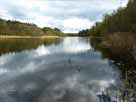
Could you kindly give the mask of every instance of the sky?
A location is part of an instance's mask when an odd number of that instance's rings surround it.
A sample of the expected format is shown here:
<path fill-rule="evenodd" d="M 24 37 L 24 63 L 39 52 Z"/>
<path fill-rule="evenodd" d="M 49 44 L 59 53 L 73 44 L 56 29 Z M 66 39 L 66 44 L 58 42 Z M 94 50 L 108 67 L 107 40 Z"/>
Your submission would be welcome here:
<path fill-rule="evenodd" d="M 89 28 L 94 25 L 96 21 L 102 21 L 103 15 L 107 13 L 109 13 L 109 14 L 116 10 L 120 7 L 125 7 L 128 1 L 129 0 L 0 0 L 0 18 L 11 20 L 17 20 L 23 22 L 27 22 L 36 24 L 40 27 L 52 27 L 52 28 L 56 27 L 60 29 L 64 32 L 68 32 L 72 33 L 77 32 L 81 30 Z"/>

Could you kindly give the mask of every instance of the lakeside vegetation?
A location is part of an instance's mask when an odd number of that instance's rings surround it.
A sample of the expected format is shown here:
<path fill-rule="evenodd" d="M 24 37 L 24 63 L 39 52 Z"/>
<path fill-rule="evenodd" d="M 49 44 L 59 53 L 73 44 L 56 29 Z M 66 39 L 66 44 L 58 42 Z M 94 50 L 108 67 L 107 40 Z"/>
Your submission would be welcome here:
<path fill-rule="evenodd" d="M 64 36 L 67 37 L 67 36 L 70 37 L 75 37 L 80 35 L 77 33 L 65 33 Z"/>
<path fill-rule="evenodd" d="M 8 20 L 0 19 L 0 35 L 4 35 L 11 36 L 11 35 L 18 36 L 62 36 L 63 34 L 63 32 L 57 28 L 53 28 L 45 27 L 41 28 L 34 24 L 28 23 L 23 23 L 18 21 L 14 21 Z"/>
<path fill-rule="evenodd" d="M 120 86 L 118 87 L 121 93 L 120 99 L 121 97 L 123 100 L 123 102 L 135 102 L 136 100 L 136 52 L 134 56 L 134 52 L 132 55 L 132 51 L 127 49 L 124 44 L 124 47 L 123 45 L 124 49 L 120 48 L 121 47 L 116 46 L 112 48 L 110 47 L 106 47 L 102 46 L 103 40 L 103 39 L 96 37 L 98 38 L 92 37 L 91 36 L 91 40 L 90 43 L 92 47 L 93 47 L 95 51 L 97 51 L 101 52 L 102 56 L 102 59 L 107 59 L 108 57 L 109 61 L 109 63 L 112 67 L 113 66 L 119 70 L 120 74 L 120 78 L 122 85 L 121 83 L 121 88 Z M 128 40 L 130 38 L 131 38 L 128 42 L 132 39 L 133 36 L 129 36 Z M 117 41 L 116 43 L 118 43 Z"/>
<path fill-rule="evenodd" d="M 130 0 L 125 8 L 120 8 L 116 11 L 115 11 L 111 14 L 106 14 L 102 22 L 96 22 L 96 23 L 92 28 L 84 30 L 79 32 L 80 35 L 85 36 L 94 36 L 92 37 L 91 38 L 91 44 L 95 49 L 96 50 L 102 52 L 102 56 L 103 58 L 107 58 L 111 60 L 110 64 L 116 65 L 119 70 L 121 71 L 121 75 L 122 75 L 121 79 L 124 84 L 124 86 L 122 86 L 122 94 L 124 94 L 127 90 L 131 90 L 128 95 L 124 96 L 123 96 L 125 101 L 126 100 L 129 102 L 135 102 L 136 100 L 135 96 L 136 96 L 136 53 L 136 0 Z M 130 92 L 133 96 L 129 96 Z"/>
<path fill-rule="evenodd" d="M 127 5 L 127 6 L 123 8 L 119 8 L 116 12 L 115 10 L 112 14 L 106 14 L 102 22 L 96 22 L 96 23 L 92 28 L 85 30 L 79 32 L 80 35 L 87 36 L 91 36 L 99 38 L 99 37 L 102 38 L 100 42 L 99 43 L 99 47 L 107 48 L 111 51 L 113 55 L 124 60 L 126 60 L 125 62 L 127 62 L 129 57 L 131 56 L 132 57 L 133 55 L 133 60 L 134 58 L 136 62 L 136 0 L 130 0 Z M 127 56 L 126 59 L 124 59 L 124 56 Z M 132 65 L 134 66 L 136 64 L 132 64 L 131 67 Z"/>
<path fill-rule="evenodd" d="M 106 14 L 104 17 L 103 21 L 101 22 L 96 22 L 96 23 L 92 28 L 84 30 L 79 32 L 80 35 L 84 35 L 84 36 L 88 35 L 95 36 L 106 36 L 112 34 L 116 32 L 129 32 L 136 33 L 136 0 L 130 0 L 125 8 L 121 8 L 121 7 L 116 11 L 115 11 L 111 14 Z"/>

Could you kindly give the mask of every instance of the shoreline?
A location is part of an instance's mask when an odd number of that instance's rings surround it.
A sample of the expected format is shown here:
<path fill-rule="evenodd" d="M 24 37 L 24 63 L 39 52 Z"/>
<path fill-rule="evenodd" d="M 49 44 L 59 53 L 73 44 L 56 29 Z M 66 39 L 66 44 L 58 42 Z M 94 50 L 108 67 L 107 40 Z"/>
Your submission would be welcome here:
<path fill-rule="evenodd" d="M 32 38 L 42 38 L 40 39 L 49 38 L 63 38 L 60 36 L 25 36 L 11 35 L 0 35 L 0 39 L 12 39 L 16 38 L 14 39 L 19 38 L 20 40 L 20 38 L 24 39 L 22 38 L 29 38 L 27 39 Z"/>
<path fill-rule="evenodd" d="M 0 39 L 29 39 L 33 38 L 31 39 L 36 38 L 34 39 L 39 38 L 39 39 L 50 38 L 58 38 L 71 37 L 90 37 L 88 36 L 66 36 L 68 35 L 62 36 L 47 36 L 49 35 L 45 36 L 29 36 L 25 35 L 27 36 L 23 35 L 25 36 L 12 35 L 0 35 Z M 100 38 L 99 36 L 98 38 Z"/>

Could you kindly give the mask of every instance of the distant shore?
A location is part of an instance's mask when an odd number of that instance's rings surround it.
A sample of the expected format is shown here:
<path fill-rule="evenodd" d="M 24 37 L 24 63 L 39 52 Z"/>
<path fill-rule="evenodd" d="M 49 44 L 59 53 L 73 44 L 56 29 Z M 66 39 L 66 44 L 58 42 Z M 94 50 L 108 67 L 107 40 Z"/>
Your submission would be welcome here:
<path fill-rule="evenodd" d="M 0 39 L 4 39 L 4 38 L 8 39 L 13 38 L 61 38 L 61 36 L 23 36 L 11 35 L 0 35 Z"/>

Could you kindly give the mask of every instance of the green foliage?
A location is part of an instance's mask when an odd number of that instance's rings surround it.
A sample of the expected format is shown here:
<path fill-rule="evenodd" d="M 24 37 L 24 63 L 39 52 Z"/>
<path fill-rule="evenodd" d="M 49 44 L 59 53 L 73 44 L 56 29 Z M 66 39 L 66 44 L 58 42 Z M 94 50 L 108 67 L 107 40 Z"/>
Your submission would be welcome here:
<path fill-rule="evenodd" d="M 65 33 L 64 35 L 65 37 L 69 36 L 74 37 L 75 36 L 79 36 L 78 33 Z"/>
<path fill-rule="evenodd" d="M 89 35 L 87 34 L 97 36 L 102 36 L 108 33 L 121 32 L 134 32 L 135 34 L 136 30 L 136 0 L 131 0 L 127 5 L 127 7 L 123 8 L 119 8 L 118 10 L 114 12 L 110 15 L 106 14 L 104 17 L 103 21 L 101 22 L 97 22 L 91 29 L 82 31 L 82 33 L 87 33 L 85 34 Z M 79 34 L 81 33 L 80 31 Z"/>
<path fill-rule="evenodd" d="M 78 35 L 81 36 L 89 36 L 89 29 L 85 30 L 79 31 Z"/>
<path fill-rule="evenodd" d="M 63 34 L 60 29 L 56 28 L 52 29 L 54 28 L 45 27 L 41 30 L 45 33 L 47 34 L 45 35 L 55 35 L 58 36 L 56 35 L 62 36 Z"/>
<path fill-rule="evenodd" d="M 1 19 L 0 20 L 0 35 L 11 35 L 26 36 L 26 35 L 33 36 L 48 35 L 62 35 L 62 32 L 57 28 L 51 29 L 53 28 L 45 27 L 42 29 L 36 25 L 35 24 L 27 23 L 23 23 L 16 21 L 6 20 L 8 21 Z"/>

